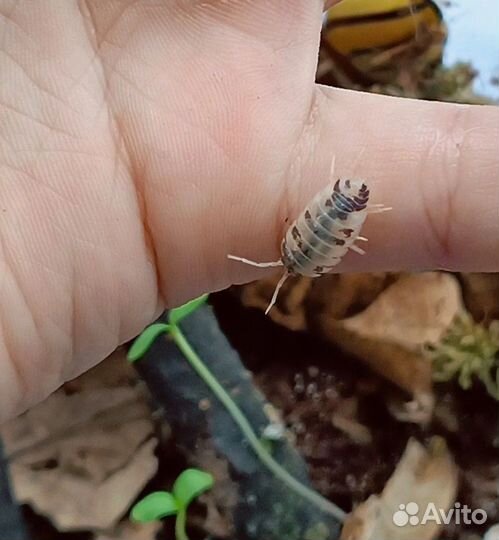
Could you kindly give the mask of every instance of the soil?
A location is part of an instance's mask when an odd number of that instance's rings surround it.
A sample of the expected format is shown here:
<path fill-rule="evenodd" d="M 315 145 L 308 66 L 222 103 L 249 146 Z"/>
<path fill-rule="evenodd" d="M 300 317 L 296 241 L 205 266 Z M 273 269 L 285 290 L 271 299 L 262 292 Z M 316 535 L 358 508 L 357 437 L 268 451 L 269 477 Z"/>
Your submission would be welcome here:
<path fill-rule="evenodd" d="M 461 504 L 487 510 L 490 524 L 499 522 L 499 499 L 497 495 L 499 476 L 499 408 L 497 403 L 479 388 L 466 392 L 451 385 L 437 386 L 437 408 L 435 418 L 428 426 L 401 422 L 392 415 L 393 404 L 402 403 L 406 396 L 366 368 L 357 360 L 305 333 L 292 332 L 274 324 L 259 311 L 241 307 L 229 292 L 215 294 L 212 299 L 221 327 L 246 364 L 253 372 L 257 383 L 272 404 L 280 411 L 287 426 L 296 437 L 296 444 L 309 465 L 310 476 L 317 490 L 348 511 L 374 493 L 380 493 L 399 460 L 410 436 L 424 442 L 436 434 L 445 438 L 461 470 L 461 487 L 458 499 Z M 460 527 L 447 527 L 441 540 L 468 540 L 481 537 L 487 527 Z"/>
<path fill-rule="evenodd" d="M 399 421 L 393 411 L 408 399 L 402 392 L 372 372 L 358 360 L 306 333 L 293 332 L 275 324 L 258 310 L 243 308 L 230 291 L 212 295 L 211 300 L 223 331 L 240 354 L 245 364 L 253 373 L 256 383 L 281 415 L 299 450 L 308 464 L 310 477 L 316 489 L 348 512 L 371 495 L 381 492 L 396 466 L 411 436 L 425 443 L 436 434 L 445 439 L 461 470 L 459 501 L 473 508 L 482 508 L 487 511 L 490 524 L 499 522 L 499 499 L 496 492 L 499 479 L 499 408 L 496 402 L 480 389 L 465 392 L 454 386 L 442 385 L 437 387 L 437 406 L 434 420 L 427 426 Z M 159 471 L 142 492 L 146 494 L 171 484 L 188 462 L 176 445 L 174 436 L 162 437 L 159 415 L 158 420 L 158 445 Z M 61 534 L 45 519 L 24 506 L 23 511 L 33 540 L 90 540 L 95 537 L 88 533 Z M 448 526 L 439 540 L 479 540 L 487 527 Z M 204 505 L 196 505 L 192 507 L 193 525 L 189 533 L 192 540 L 206 539 L 206 533 L 200 526 L 204 521 Z M 165 520 L 159 539 L 173 538 L 172 520 Z"/>

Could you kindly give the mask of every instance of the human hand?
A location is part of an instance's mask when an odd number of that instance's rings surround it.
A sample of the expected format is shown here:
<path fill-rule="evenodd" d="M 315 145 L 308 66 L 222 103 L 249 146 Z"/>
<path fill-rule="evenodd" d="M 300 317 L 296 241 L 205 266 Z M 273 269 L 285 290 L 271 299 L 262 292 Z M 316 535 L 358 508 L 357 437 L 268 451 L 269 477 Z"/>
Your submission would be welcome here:
<path fill-rule="evenodd" d="M 294 217 L 326 182 L 333 153 L 338 176 L 356 175 L 370 182 L 373 201 L 393 207 L 393 212 L 370 218 L 362 232 L 370 239 L 367 256 L 349 255 L 338 269 L 368 271 L 446 267 L 454 270 L 499 270 L 499 108 L 418 102 L 321 87 L 314 84 L 323 0 L 50 0 L 35 3 L 19 0 L 0 0 L 0 73 L 0 233 L 1 237 L 0 418 L 5 419 L 47 395 L 63 382 L 79 374 L 137 334 L 167 306 L 175 305 L 201 293 L 263 276 L 266 272 L 229 261 L 226 254 L 234 253 L 258 260 L 276 260 L 287 217 Z"/>

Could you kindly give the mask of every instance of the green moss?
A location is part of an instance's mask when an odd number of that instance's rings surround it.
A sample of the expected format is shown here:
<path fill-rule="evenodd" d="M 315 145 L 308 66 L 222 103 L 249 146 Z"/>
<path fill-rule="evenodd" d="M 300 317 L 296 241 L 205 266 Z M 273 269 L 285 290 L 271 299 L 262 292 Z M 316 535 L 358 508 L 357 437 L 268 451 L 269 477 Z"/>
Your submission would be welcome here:
<path fill-rule="evenodd" d="M 427 348 L 427 353 L 433 363 L 433 373 L 435 381 L 444 382 L 456 379 L 463 389 L 469 389 L 475 381 L 481 381 L 491 396 L 499 401 L 499 321 L 493 321 L 488 327 L 475 323 L 469 315 L 463 315 L 456 319 L 449 331 L 438 344 Z"/>

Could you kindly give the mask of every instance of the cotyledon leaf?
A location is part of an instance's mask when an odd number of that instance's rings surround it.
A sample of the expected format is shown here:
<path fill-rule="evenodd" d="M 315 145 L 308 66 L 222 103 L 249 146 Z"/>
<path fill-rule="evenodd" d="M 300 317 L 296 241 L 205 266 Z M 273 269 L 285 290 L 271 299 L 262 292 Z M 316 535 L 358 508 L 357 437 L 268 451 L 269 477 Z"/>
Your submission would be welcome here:
<path fill-rule="evenodd" d="M 188 302 L 183 305 L 173 309 L 169 313 L 168 320 L 172 325 L 176 325 L 206 302 L 209 295 L 205 294 Z"/>
<path fill-rule="evenodd" d="M 171 493 L 163 491 L 158 491 L 148 495 L 134 506 L 131 512 L 131 518 L 134 522 L 141 523 L 145 523 L 159 520 L 159 519 L 178 514 L 179 506 L 175 498 Z"/>
<path fill-rule="evenodd" d="M 196 498 L 213 487 L 214 483 L 214 479 L 212 475 L 203 471 L 196 469 L 187 469 L 178 476 L 173 487 L 173 494 L 178 504 L 186 507 Z"/>
<path fill-rule="evenodd" d="M 136 339 L 130 349 L 127 356 L 128 361 L 133 363 L 145 355 L 145 354 L 160 334 L 164 333 L 168 333 L 170 329 L 170 325 L 161 323 L 156 323 L 146 328 Z"/>

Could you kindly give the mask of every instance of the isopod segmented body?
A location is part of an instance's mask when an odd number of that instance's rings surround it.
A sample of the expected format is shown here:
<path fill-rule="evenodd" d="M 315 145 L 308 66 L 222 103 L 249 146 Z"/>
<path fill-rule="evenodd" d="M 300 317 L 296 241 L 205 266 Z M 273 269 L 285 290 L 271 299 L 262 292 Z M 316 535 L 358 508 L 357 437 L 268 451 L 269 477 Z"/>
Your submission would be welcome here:
<path fill-rule="evenodd" d="M 329 185 L 317 194 L 288 229 L 281 244 L 281 259 L 273 262 L 260 263 L 228 254 L 228 258 L 259 267 L 273 267 L 284 266 L 285 270 L 277 285 L 270 303 L 266 311 L 266 315 L 275 303 L 279 291 L 286 279 L 291 275 L 301 275 L 311 277 L 318 277 L 328 272 L 341 261 L 349 249 L 363 255 L 364 251 L 355 244 L 356 240 L 367 241 L 367 239 L 360 236 L 360 231 L 368 213 L 382 212 L 391 209 L 382 205 L 368 206 L 369 190 L 365 182 L 361 180 L 349 179 L 345 180 L 337 180 L 333 186 Z"/>
<path fill-rule="evenodd" d="M 282 263 L 289 274 L 299 274 L 311 277 L 316 277 L 328 272 L 334 266 L 339 263 L 349 249 L 355 248 L 362 252 L 354 243 L 359 237 L 360 231 L 367 215 L 367 205 L 369 197 L 369 191 L 365 183 L 359 180 L 338 180 L 332 189 L 328 186 L 316 195 L 309 206 L 304 210 L 288 230 L 281 244 Z"/>

